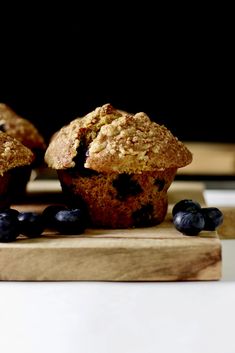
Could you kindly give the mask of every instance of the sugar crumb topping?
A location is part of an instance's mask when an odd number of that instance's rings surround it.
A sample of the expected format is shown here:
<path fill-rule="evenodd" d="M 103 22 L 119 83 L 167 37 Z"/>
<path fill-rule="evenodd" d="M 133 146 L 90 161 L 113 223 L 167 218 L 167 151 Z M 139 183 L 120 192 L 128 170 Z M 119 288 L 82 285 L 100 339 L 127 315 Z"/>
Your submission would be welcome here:
<path fill-rule="evenodd" d="M 109 104 L 99 107 L 84 117 L 75 119 L 68 125 L 60 130 L 50 144 L 46 152 L 45 159 L 49 166 L 56 169 L 65 169 L 75 166 L 74 158 L 77 154 L 77 149 L 81 143 L 85 144 L 87 151 L 87 157 L 85 163 L 85 167 L 102 172 L 110 172 L 115 171 L 131 173 L 135 172 L 140 173 L 144 171 L 150 171 L 159 169 L 183 167 L 192 161 L 192 155 L 185 145 L 181 142 L 164 126 L 151 121 L 149 117 L 143 112 L 135 114 L 131 114 L 115 109 Z"/>
<path fill-rule="evenodd" d="M 2 175 L 7 171 L 13 168 L 31 164 L 34 160 L 34 156 L 32 152 L 25 146 L 22 143 L 3 132 L 0 132 L 0 175 Z"/>

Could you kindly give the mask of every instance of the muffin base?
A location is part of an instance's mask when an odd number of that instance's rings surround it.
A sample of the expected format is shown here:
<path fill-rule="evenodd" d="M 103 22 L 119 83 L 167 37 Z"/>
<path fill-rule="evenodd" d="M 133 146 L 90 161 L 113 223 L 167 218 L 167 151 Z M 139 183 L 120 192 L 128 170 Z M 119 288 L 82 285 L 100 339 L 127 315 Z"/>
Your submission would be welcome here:
<path fill-rule="evenodd" d="M 4 209 L 10 207 L 11 202 L 11 198 L 9 192 L 9 188 L 11 177 L 10 173 L 9 172 L 5 172 L 1 177 L 0 175 L 0 209 Z"/>
<path fill-rule="evenodd" d="M 90 224 L 92 227 L 107 228 L 119 228 L 142 227 L 157 225 L 163 221 L 166 215 L 168 203 L 167 192 L 168 189 L 174 179 L 177 169 L 175 168 L 170 168 L 162 171 L 146 172 L 140 174 L 96 173 L 91 171 L 91 174 L 84 175 L 72 169 L 62 170 L 57 170 L 62 189 L 66 197 L 66 202 L 74 207 L 78 206 L 84 202 L 88 211 Z"/>
<path fill-rule="evenodd" d="M 11 175 L 9 189 L 10 199 L 11 197 L 12 202 L 24 202 L 25 200 L 26 191 L 27 183 L 29 182 L 32 171 L 32 166 L 21 166 L 23 167 L 18 167 L 11 170 L 10 173 Z"/>

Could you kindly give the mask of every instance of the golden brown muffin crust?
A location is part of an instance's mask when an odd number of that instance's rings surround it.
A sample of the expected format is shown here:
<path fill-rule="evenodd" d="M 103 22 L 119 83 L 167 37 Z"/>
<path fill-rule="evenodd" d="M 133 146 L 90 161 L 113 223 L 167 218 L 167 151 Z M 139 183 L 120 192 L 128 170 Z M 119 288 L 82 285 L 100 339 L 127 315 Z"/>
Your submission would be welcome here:
<path fill-rule="evenodd" d="M 138 173 L 148 171 L 159 170 L 169 168 L 178 168 L 186 165 L 191 162 L 192 158 L 191 154 L 182 142 L 178 141 L 166 127 L 150 121 L 149 117 L 144 113 L 138 113 L 135 115 L 128 115 L 121 117 L 110 124 L 102 127 L 95 140 L 90 144 L 88 152 L 88 157 L 85 164 L 85 168 L 90 168 L 100 172 L 109 172 L 116 171 L 130 173 Z"/>
<path fill-rule="evenodd" d="M 86 152 L 85 168 L 89 168 L 99 172 L 140 173 L 147 171 L 159 170 L 167 168 L 177 168 L 182 167 L 188 164 L 192 161 L 192 155 L 185 145 L 176 138 L 172 134 L 166 127 L 151 121 L 145 113 L 139 113 L 132 115 L 114 108 L 109 103 L 104 106 L 97 108 L 83 118 L 78 118 L 74 120 L 68 125 L 64 127 L 55 135 L 46 152 L 45 159 L 49 166 L 56 169 L 62 169 L 71 168 L 75 166 L 74 158 L 76 157 L 79 145 L 84 144 Z"/>
<path fill-rule="evenodd" d="M 0 175 L 2 175 L 7 171 L 16 167 L 25 166 L 25 165 L 29 165 L 33 162 L 34 158 L 34 157 L 33 153 L 29 149 L 16 139 L 13 138 L 7 134 L 3 132 L 0 132 Z"/>
<path fill-rule="evenodd" d="M 74 158 L 77 154 L 77 150 L 79 146 L 83 143 L 87 146 L 95 139 L 97 134 L 102 126 L 109 124 L 114 120 L 122 116 L 121 112 L 115 109 L 109 104 L 105 104 L 104 106 L 96 108 L 96 109 L 82 118 L 77 118 L 70 122 L 70 124 L 64 127 L 54 135 L 51 142 L 48 147 L 45 156 L 45 160 L 50 167 L 57 169 L 62 169 L 71 168 L 75 166 Z"/>

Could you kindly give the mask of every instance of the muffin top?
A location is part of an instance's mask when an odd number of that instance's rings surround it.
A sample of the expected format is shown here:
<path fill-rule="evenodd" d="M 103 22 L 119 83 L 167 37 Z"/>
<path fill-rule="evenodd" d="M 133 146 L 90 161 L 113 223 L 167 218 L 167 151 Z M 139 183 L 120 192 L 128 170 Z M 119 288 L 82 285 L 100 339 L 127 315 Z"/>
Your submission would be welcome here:
<path fill-rule="evenodd" d="M 21 143 L 21 142 L 14 138 L 3 132 L 0 132 L 0 176 L 2 176 L 7 171 L 16 167 L 20 167 L 22 166 L 29 165 L 33 162 L 34 158 L 33 152 Z"/>
<path fill-rule="evenodd" d="M 8 106 L 6 104 L 0 103 L 0 130 L 15 138 L 32 150 L 41 150 L 39 149 L 45 150 L 46 146 L 43 138 L 34 125 L 29 121 L 19 116 Z"/>
<path fill-rule="evenodd" d="M 96 109 L 82 118 L 78 118 L 74 120 L 55 134 L 48 147 L 45 156 L 45 160 L 50 167 L 57 169 L 75 168 L 77 163 L 83 163 L 85 167 L 100 172 L 111 173 L 109 172 L 128 173 L 141 173 L 146 171 L 161 170 L 168 168 L 177 168 L 182 167 L 188 164 L 192 161 L 192 154 L 183 143 L 173 136 L 171 132 L 164 126 L 151 121 L 145 113 L 129 114 L 114 108 L 110 104 L 106 104 Z"/>

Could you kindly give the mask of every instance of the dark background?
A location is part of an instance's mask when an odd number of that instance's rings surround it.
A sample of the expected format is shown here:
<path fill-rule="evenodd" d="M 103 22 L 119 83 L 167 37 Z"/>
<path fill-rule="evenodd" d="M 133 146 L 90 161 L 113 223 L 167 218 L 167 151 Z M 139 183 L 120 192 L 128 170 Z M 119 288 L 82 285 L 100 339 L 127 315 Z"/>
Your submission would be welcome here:
<path fill-rule="evenodd" d="M 107 14 L 94 7 L 84 13 L 80 8 L 70 12 L 69 16 L 62 7 L 61 13 L 42 11 L 41 16 L 37 9 L 23 18 L 15 11 L 14 18 L 11 12 L 6 12 L 1 27 L 0 65 L 0 101 L 8 104 L 22 116 L 33 121 L 47 139 L 60 127 L 76 117 L 84 115 L 96 107 L 108 102 L 121 109 L 132 112 L 144 111 L 154 120 L 165 125 L 182 140 L 203 141 L 235 142 L 232 124 L 234 109 L 232 102 L 232 93 L 234 84 L 231 70 L 233 59 L 232 25 L 228 18 L 229 11 L 223 12 L 220 8 L 214 9 L 197 8 L 191 9 L 185 7 L 165 9 L 135 7 L 128 11 L 120 3 L 112 8 Z"/>

